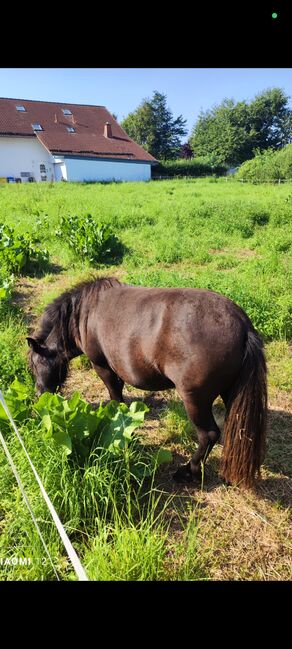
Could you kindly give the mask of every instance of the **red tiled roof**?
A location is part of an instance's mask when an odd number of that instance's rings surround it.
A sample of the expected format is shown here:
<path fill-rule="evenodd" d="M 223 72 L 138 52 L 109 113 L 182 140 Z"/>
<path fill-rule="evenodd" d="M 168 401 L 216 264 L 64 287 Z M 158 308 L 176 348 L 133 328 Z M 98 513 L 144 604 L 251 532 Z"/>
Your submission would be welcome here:
<path fill-rule="evenodd" d="M 157 162 L 155 158 L 129 137 L 104 106 L 99 106 L 49 102 L 4 98 L 0 98 L 0 135 L 13 135 L 37 137 L 52 154 L 67 155 L 73 155 L 79 157 L 90 157 L 123 159 L 136 161 Z M 107 121 L 111 124 L 112 137 L 108 138 L 104 136 L 104 126 Z M 40 124 L 44 130 L 34 132 L 31 124 Z M 72 115 L 66 116 L 62 113 L 62 108 L 71 110 Z M 20 112 L 16 110 L 17 105 L 25 106 L 26 112 Z M 75 133 L 68 133 L 67 126 L 75 127 Z"/>

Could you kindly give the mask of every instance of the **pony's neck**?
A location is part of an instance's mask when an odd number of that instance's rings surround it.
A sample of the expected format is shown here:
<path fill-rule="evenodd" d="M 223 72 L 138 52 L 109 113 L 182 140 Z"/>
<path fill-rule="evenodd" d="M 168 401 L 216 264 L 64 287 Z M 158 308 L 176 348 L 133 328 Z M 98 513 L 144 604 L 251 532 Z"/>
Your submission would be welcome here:
<path fill-rule="evenodd" d="M 44 344 L 50 347 L 56 347 L 60 352 L 67 363 L 74 358 L 82 354 L 83 352 L 80 346 L 80 340 L 78 324 L 76 320 L 76 316 L 73 310 L 68 318 L 65 318 L 61 308 L 58 321 L 53 327 L 46 339 Z"/>

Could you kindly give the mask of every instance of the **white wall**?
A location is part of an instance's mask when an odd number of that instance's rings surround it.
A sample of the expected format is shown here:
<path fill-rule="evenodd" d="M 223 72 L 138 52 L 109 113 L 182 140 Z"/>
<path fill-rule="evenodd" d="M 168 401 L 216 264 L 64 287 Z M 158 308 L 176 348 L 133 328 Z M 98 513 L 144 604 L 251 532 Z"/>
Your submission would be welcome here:
<path fill-rule="evenodd" d="M 107 181 L 117 180 L 126 181 L 146 181 L 151 179 L 151 165 L 146 163 L 124 162 L 109 161 L 66 158 L 67 176 L 68 181 L 84 181 L 88 180 Z"/>
<path fill-rule="evenodd" d="M 37 182 L 41 180 L 40 165 L 45 163 L 47 180 L 50 181 L 53 175 L 54 179 L 54 167 L 51 154 L 41 144 L 36 138 L 28 137 L 0 137 L 0 177 L 21 177 L 21 172 L 30 172 Z M 28 178 L 22 178 L 22 182 L 28 181 Z"/>
<path fill-rule="evenodd" d="M 151 165 L 146 163 L 125 162 L 68 158 L 61 156 L 52 156 L 37 138 L 27 137 L 0 137 L 0 177 L 8 177 L 21 178 L 21 172 L 30 172 L 37 182 L 42 180 L 40 169 L 40 165 L 45 164 L 47 181 L 55 180 L 59 181 L 63 178 L 69 181 L 110 181 L 114 180 L 129 181 L 146 181 L 151 179 Z M 27 182 L 28 178 L 22 178 L 22 182 Z"/>

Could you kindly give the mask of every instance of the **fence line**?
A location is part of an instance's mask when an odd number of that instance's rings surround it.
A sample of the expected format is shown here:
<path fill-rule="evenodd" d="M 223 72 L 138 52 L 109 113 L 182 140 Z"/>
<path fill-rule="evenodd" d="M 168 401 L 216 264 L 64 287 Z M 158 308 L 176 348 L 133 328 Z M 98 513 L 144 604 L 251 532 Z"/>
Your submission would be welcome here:
<path fill-rule="evenodd" d="M 224 178 L 226 182 L 230 181 L 235 182 L 255 184 L 273 184 L 292 183 L 292 179 L 278 179 L 267 181 L 255 181 L 243 179 L 234 178 L 231 174 L 227 176 L 228 175 L 223 175 L 219 176 L 215 174 L 207 174 L 205 175 L 194 176 L 192 175 L 181 175 L 165 176 L 167 175 L 152 176 L 151 180 L 171 180 L 184 179 L 182 180 L 192 179 L 213 178 L 219 179 Z"/>
<path fill-rule="evenodd" d="M 60 581 L 58 574 L 54 566 L 53 561 L 40 529 L 37 521 L 34 514 L 32 507 L 26 494 L 25 489 L 22 482 L 5 441 L 0 430 L 0 440 L 7 458 L 24 500 L 30 513 L 32 519 L 35 527 L 40 538 L 45 551 L 48 557 L 51 564 L 53 570 L 58 581 Z"/>

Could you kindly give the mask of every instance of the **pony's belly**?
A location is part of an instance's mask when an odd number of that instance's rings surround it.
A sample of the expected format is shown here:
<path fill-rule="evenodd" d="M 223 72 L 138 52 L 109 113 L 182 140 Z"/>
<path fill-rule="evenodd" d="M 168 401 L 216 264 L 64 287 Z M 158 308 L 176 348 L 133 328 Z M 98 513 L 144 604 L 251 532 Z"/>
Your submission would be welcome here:
<path fill-rule="evenodd" d="M 164 378 L 163 380 L 137 380 L 133 381 L 125 380 L 125 382 L 129 384 L 138 389 L 145 390 L 153 391 L 157 391 L 169 389 L 175 387 L 174 383 L 168 379 Z"/>
<path fill-rule="evenodd" d="M 138 389 L 144 390 L 155 391 L 163 390 L 173 388 L 175 387 L 173 382 L 165 376 L 159 374 L 146 372 L 131 372 L 123 371 L 121 372 L 117 372 L 118 376 L 126 383 Z"/>

